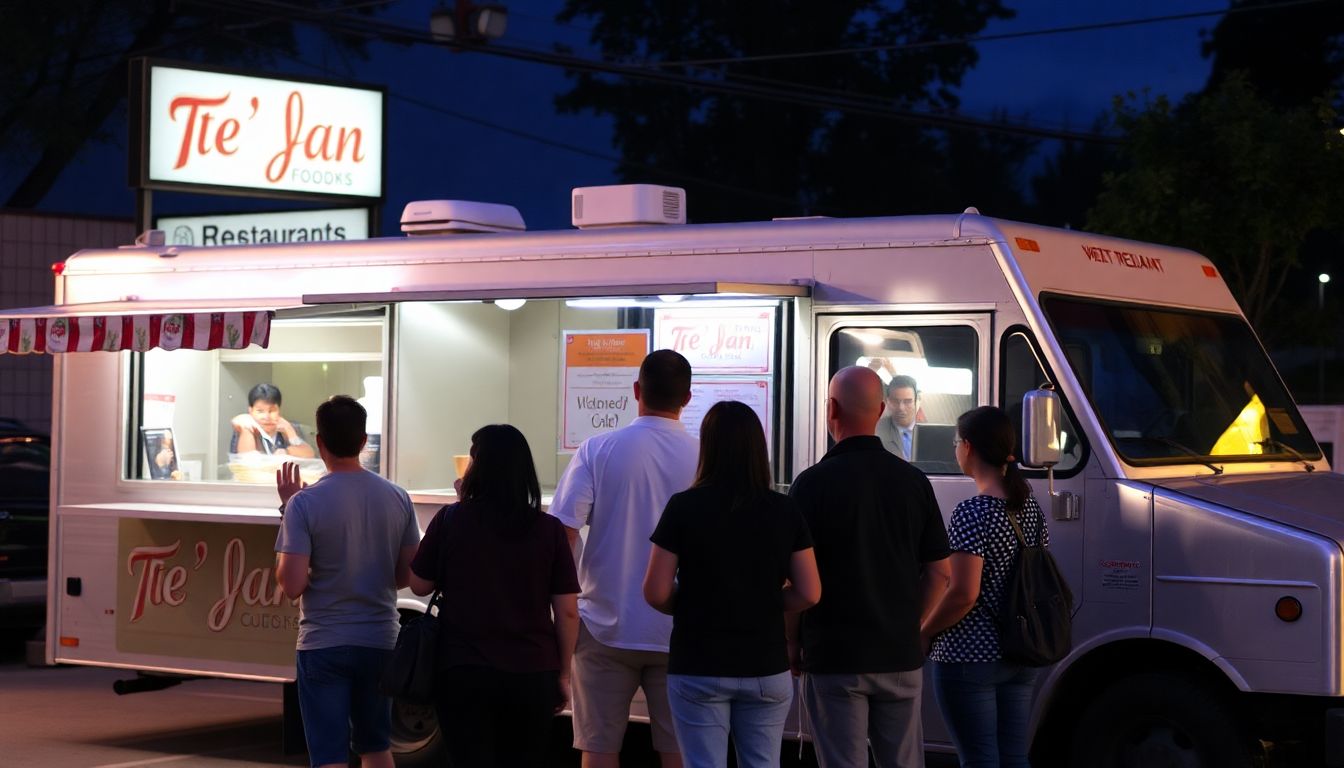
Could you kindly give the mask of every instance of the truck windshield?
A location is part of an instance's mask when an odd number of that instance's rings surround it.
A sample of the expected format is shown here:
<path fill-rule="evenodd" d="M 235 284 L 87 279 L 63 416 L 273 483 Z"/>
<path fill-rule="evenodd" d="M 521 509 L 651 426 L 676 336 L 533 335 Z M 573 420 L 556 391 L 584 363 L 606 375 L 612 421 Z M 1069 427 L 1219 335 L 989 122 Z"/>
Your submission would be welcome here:
<path fill-rule="evenodd" d="M 1042 305 L 1072 367 L 1108 436 L 1126 461 L 1138 465 L 1189 463 L 1193 460 L 1211 461 L 1320 458 L 1319 450 L 1283 384 L 1246 322 L 1239 316 L 1046 296 Z"/>

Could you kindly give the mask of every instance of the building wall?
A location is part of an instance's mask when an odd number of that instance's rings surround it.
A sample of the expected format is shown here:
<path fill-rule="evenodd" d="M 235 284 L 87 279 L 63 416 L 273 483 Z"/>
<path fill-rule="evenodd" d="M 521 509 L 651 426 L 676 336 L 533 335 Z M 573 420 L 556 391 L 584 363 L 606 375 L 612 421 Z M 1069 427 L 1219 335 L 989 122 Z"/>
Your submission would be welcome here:
<path fill-rule="evenodd" d="M 0 309 L 51 304 L 54 299 L 54 281 L 50 266 L 81 249 L 114 247 L 132 243 L 135 234 L 132 221 L 12 211 L 0 211 Z M 52 372 L 51 359 L 43 354 L 21 355 L 2 354 L 0 358 L 0 416 L 15 418 L 41 431 L 50 431 Z"/>

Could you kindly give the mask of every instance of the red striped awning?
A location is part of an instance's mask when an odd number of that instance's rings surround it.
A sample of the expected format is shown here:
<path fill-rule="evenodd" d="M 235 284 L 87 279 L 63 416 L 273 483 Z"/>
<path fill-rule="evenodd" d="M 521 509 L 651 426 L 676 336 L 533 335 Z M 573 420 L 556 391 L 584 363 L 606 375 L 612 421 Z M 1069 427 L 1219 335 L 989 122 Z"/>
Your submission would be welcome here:
<path fill-rule="evenodd" d="M 136 313 L 124 314 L 60 314 L 52 312 L 50 316 L 0 317 L 0 354 L 14 354 L 163 349 L 167 350 L 186 349 L 205 350 L 222 349 L 241 349 L 254 344 L 263 348 L 268 346 L 271 320 L 275 312 L 268 310 Z"/>

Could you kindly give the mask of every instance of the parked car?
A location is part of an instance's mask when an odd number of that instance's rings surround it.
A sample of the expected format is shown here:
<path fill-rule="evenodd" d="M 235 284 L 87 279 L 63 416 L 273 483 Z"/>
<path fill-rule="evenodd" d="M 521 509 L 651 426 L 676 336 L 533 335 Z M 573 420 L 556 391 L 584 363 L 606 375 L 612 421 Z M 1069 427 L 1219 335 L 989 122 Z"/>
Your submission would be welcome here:
<path fill-rule="evenodd" d="M 50 438 L 13 419 L 0 417 L 0 626 L 39 626 L 43 621 L 46 596 L 50 454 Z"/>

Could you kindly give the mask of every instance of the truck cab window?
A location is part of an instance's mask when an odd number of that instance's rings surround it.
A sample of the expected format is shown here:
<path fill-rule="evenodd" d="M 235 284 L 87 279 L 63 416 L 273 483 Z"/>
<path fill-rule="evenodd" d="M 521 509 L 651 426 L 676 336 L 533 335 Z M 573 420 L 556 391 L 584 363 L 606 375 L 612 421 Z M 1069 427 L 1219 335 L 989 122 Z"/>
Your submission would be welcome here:
<path fill-rule="evenodd" d="M 1009 416 L 1016 428 L 1019 450 L 1022 443 L 1022 399 L 1025 394 L 1045 383 L 1054 383 L 1054 377 L 1047 374 L 1037 353 L 1026 333 L 1015 330 L 1004 338 L 1001 351 L 1002 358 L 1000 390 L 1000 406 Z M 1063 452 L 1059 463 L 1054 468 L 1057 473 L 1068 473 L 1079 465 L 1084 457 L 1080 433 L 1070 416 L 1066 407 L 1061 438 Z"/>
<path fill-rule="evenodd" d="M 1124 459 L 1134 464 L 1176 464 L 1197 461 L 1244 461 L 1317 459 L 1321 453 L 1264 351 L 1243 318 L 1235 315 L 1047 296 L 1042 305 L 1108 436 Z"/>
<path fill-rule="evenodd" d="M 362 458 L 367 468 L 377 471 L 380 465 L 379 442 L 383 407 L 384 328 L 383 309 L 362 312 L 300 316 L 279 312 L 272 322 L 269 348 L 203 351 L 154 349 L 134 356 L 132 369 L 139 372 L 138 396 L 134 394 L 126 476 L 130 479 L 211 482 L 274 485 L 277 466 L 286 461 L 297 461 L 305 481 L 315 481 L 324 471 L 316 450 L 313 418 L 317 405 L 335 393 L 359 397 L 369 411 L 370 442 Z"/>
<path fill-rule="evenodd" d="M 855 365 L 872 368 L 884 382 L 885 408 L 876 430 L 887 450 L 906 459 L 927 474 L 960 474 L 953 443 L 957 417 L 978 403 L 977 331 L 968 326 L 910 326 L 839 327 L 830 337 L 830 375 L 844 367 Z"/>

